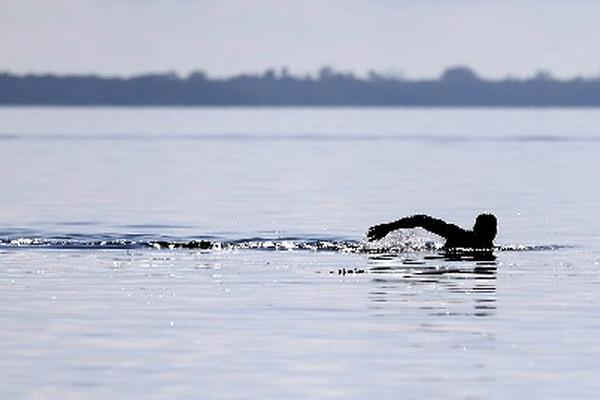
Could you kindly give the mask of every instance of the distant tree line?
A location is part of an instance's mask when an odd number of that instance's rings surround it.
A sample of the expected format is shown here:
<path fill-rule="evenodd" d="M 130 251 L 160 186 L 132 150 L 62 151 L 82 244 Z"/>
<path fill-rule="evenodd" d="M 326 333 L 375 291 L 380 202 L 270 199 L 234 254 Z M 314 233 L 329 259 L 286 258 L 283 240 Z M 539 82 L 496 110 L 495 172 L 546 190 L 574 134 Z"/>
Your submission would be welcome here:
<path fill-rule="evenodd" d="M 600 106 L 600 78 L 587 79 L 577 78 L 566 80 L 555 79 L 546 73 L 539 73 L 533 77 L 524 79 L 508 78 L 500 80 L 484 80 L 467 67 L 454 67 L 446 70 L 438 79 L 422 80 L 411 80 L 370 72 L 367 77 L 358 77 L 350 73 L 335 72 L 331 67 L 323 67 L 316 76 L 292 76 L 285 68 L 280 71 L 269 70 L 261 74 L 245 74 L 223 79 L 211 78 L 201 71 L 182 77 L 172 73 L 143 75 L 127 78 L 88 76 L 20 75 L 0 72 L 0 105 L 88 105 L 155 106 L 179 105 L 190 106 L 438 106 Z"/>

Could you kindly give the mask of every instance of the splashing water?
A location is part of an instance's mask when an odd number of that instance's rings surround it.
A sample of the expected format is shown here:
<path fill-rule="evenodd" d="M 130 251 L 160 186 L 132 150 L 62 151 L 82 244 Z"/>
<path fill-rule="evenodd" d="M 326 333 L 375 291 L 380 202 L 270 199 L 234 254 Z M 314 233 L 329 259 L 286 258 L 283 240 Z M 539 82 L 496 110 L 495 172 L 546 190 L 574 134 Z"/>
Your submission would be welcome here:
<path fill-rule="evenodd" d="M 280 238 L 258 237 L 230 240 L 209 240 L 205 239 L 195 240 L 189 240 L 181 238 L 156 239 L 142 235 L 133 238 L 125 237 L 114 237 L 98 235 L 78 235 L 55 237 L 16 237 L 0 238 L 0 248 L 18 249 L 34 249 L 38 248 L 59 249 L 99 250 L 104 249 L 178 249 L 223 251 L 246 250 L 271 251 L 308 251 L 354 253 L 393 253 L 428 252 L 439 252 L 443 247 L 443 243 L 437 237 L 420 230 L 399 230 L 378 241 L 370 242 L 365 239 L 357 240 L 333 240 L 329 238 L 307 237 Z M 563 245 L 518 245 L 503 245 L 495 247 L 493 251 L 531 251 L 554 250 L 570 247 Z"/>

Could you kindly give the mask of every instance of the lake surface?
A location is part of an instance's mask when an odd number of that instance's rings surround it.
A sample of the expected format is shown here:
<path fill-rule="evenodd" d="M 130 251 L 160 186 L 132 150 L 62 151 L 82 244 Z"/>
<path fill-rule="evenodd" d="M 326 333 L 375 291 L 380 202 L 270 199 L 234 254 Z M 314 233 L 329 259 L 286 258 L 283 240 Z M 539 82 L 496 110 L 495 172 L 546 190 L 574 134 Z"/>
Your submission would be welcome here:
<path fill-rule="evenodd" d="M 165 399 L 320 398 L 327 399 L 402 398 L 411 399 L 595 398 L 600 388 L 600 228 L 600 186 L 600 109 L 590 109 L 178 108 L 0 108 L 0 319 L 0 399 L 99 399 L 114 398 Z M 495 261 L 451 260 L 438 256 L 439 238 L 422 232 L 400 232 L 376 245 L 378 252 L 365 252 L 364 235 L 370 225 L 417 213 L 428 213 L 469 228 L 480 212 L 493 212 L 500 220 Z M 210 250 L 151 246 L 158 241 L 180 244 L 194 240 L 214 243 Z"/>

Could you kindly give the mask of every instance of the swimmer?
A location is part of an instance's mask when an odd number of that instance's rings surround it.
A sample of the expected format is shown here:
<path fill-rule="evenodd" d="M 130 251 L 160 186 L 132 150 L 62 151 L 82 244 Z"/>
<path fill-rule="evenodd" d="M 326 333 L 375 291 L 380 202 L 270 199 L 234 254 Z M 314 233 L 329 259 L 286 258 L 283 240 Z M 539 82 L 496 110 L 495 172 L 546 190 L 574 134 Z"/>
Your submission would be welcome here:
<path fill-rule="evenodd" d="M 493 241 L 497 233 L 497 218 L 492 214 L 479 214 L 472 229 L 473 230 L 466 230 L 456 225 L 448 223 L 440 219 L 425 215 L 416 215 L 402 218 L 393 222 L 376 225 L 369 228 L 367 235 L 369 241 L 377 240 L 382 238 L 392 231 L 403 228 L 414 228 L 419 227 L 445 238 L 446 240 L 444 247 L 445 250 L 458 248 L 479 249 L 492 249 L 494 246 Z"/>

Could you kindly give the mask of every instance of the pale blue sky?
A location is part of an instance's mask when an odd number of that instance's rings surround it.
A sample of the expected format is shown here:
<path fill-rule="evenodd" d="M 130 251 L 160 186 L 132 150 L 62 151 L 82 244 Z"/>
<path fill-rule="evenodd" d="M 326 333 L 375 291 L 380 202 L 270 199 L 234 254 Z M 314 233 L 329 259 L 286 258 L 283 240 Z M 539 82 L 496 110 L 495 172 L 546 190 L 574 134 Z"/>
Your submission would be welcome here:
<path fill-rule="evenodd" d="M 447 66 L 461 64 L 470 65 L 485 77 L 528 76 L 540 69 L 545 69 L 560 77 L 600 75 L 600 1 L 528 1 L 442 0 L 399 1 L 316 0 L 296 1 L 274 0 L 254 1 L 230 0 L 208 1 L 176 0 L 0 0 L 0 70 L 16 72 L 97 73 L 108 75 L 130 75 L 143 72 L 172 70 L 184 74 L 196 69 L 203 69 L 211 75 L 226 76 L 242 72 L 258 72 L 270 67 L 288 66 L 293 73 L 311 72 L 326 64 L 342 70 L 364 73 L 368 69 L 397 73 L 413 78 L 437 76 Z"/>

